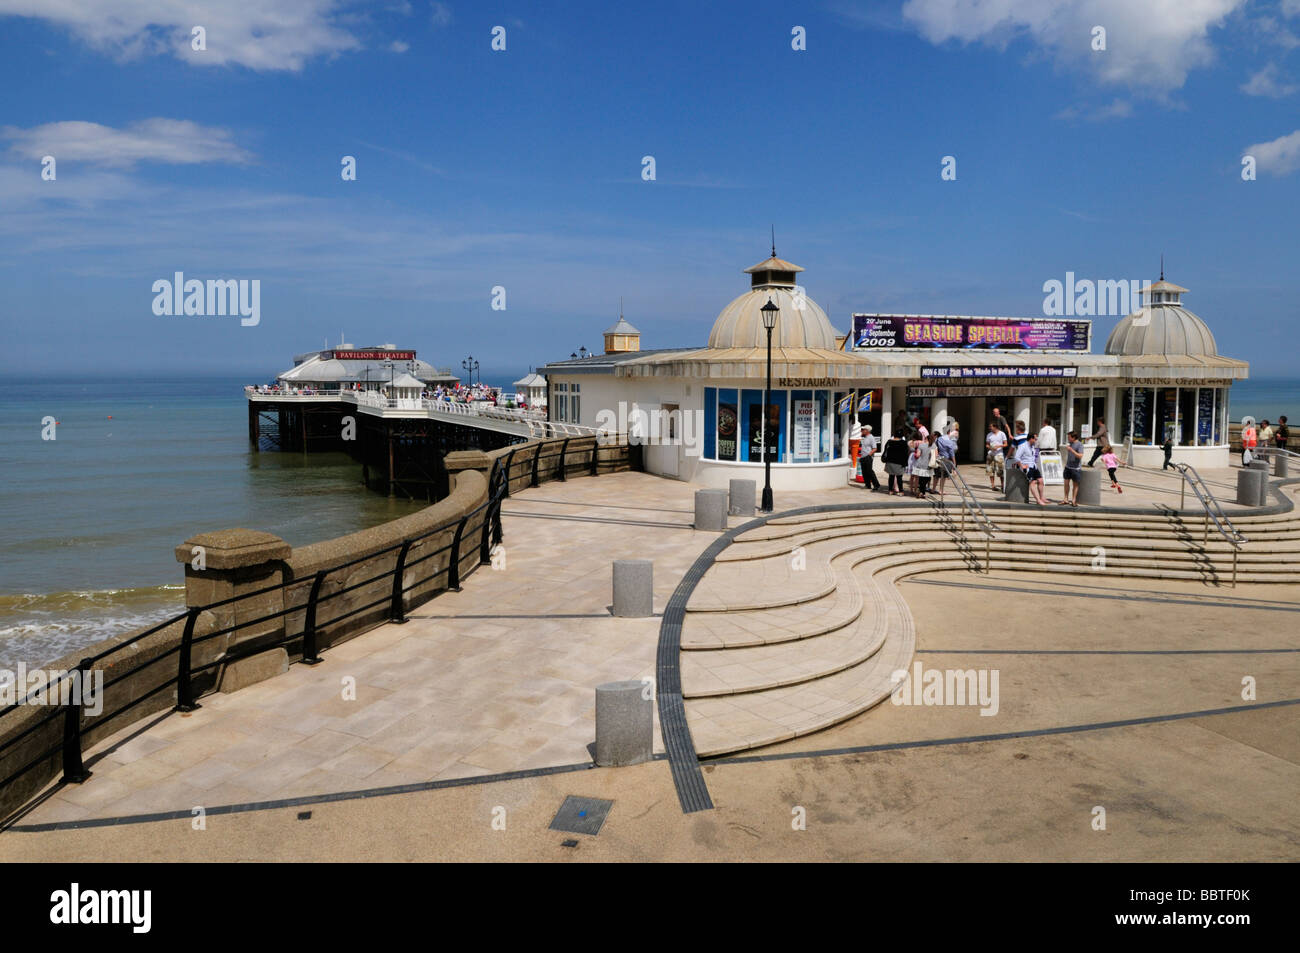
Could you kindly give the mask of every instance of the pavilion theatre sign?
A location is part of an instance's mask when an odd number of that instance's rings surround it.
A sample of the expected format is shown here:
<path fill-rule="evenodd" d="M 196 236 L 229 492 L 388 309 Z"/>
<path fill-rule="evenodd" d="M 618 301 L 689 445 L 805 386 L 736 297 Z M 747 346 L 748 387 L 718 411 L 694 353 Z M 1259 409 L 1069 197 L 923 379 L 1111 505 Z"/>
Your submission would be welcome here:
<path fill-rule="evenodd" d="M 399 361 L 410 361 L 415 359 L 417 353 L 412 350 L 335 350 L 322 354 L 322 359 L 373 361 L 382 361 L 386 360 Z"/>

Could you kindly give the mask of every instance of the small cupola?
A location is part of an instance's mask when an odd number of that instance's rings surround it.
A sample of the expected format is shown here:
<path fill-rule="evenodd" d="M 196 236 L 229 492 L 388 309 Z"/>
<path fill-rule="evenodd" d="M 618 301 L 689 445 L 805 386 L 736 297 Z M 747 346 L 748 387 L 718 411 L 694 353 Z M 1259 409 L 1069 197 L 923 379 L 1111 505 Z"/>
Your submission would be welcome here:
<path fill-rule="evenodd" d="M 640 350 L 640 332 L 623 318 L 621 301 L 618 321 L 612 326 L 604 331 L 604 350 L 606 354 L 615 354 L 636 352 Z"/>

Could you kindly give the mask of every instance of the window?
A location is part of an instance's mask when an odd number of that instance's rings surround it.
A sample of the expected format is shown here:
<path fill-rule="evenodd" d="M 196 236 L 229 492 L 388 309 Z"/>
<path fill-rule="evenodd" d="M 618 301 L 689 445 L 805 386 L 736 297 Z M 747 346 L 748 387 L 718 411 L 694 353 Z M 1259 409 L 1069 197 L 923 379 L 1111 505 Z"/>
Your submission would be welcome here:
<path fill-rule="evenodd" d="M 717 388 L 707 387 L 704 390 L 704 411 L 705 415 L 704 428 L 704 445 L 703 456 L 707 459 L 716 459 L 718 442 L 717 395 Z"/>
<path fill-rule="evenodd" d="M 570 384 L 569 413 L 568 423 L 581 423 L 580 394 L 580 386 L 577 382 Z"/>
<path fill-rule="evenodd" d="M 556 415 L 554 419 L 558 422 L 569 422 L 568 409 L 568 394 L 569 386 L 567 382 L 555 383 L 555 397 L 554 402 Z"/>

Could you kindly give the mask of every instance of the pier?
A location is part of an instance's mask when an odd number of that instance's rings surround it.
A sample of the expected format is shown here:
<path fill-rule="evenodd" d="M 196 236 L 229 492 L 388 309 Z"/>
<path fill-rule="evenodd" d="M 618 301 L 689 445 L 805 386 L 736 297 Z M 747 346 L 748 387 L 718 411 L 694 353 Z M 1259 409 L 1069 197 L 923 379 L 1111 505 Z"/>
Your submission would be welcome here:
<path fill-rule="evenodd" d="M 448 453 L 461 450 L 493 451 L 532 439 L 591 437 L 597 432 L 594 428 L 548 421 L 540 411 L 499 408 L 486 401 L 467 402 L 423 397 L 416 390 L 395 397 L 376 390 L 319 390 L 314 388 L 264 387 L 245 387 L 248 408 L 248 434 L 252 448 L 294 452 L 346 451 L 361 463 L 365 487 L 397 496 L 434 501 L 445 497 L 450 489 L 443 460 Z"/>

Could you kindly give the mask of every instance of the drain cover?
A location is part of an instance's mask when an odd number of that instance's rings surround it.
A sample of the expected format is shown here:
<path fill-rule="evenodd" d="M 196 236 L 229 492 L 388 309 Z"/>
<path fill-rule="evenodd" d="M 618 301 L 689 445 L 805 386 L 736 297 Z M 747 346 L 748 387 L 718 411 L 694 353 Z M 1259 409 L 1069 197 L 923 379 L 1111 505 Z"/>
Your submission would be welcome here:
<path fill-rule="evenodd" d="M 576 796 L 567 796 L 549 826 L 553 830 L 590 835 L 594 836 L 598 834 L 612 806 L 613 801 Z"/>

